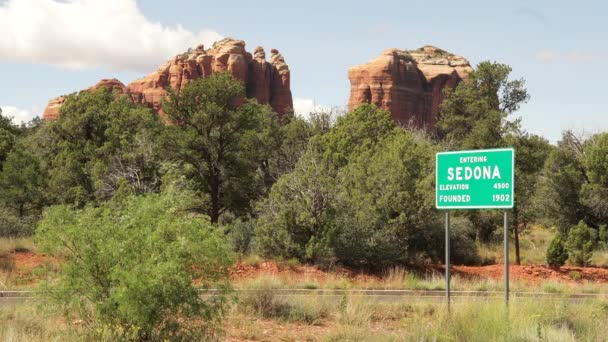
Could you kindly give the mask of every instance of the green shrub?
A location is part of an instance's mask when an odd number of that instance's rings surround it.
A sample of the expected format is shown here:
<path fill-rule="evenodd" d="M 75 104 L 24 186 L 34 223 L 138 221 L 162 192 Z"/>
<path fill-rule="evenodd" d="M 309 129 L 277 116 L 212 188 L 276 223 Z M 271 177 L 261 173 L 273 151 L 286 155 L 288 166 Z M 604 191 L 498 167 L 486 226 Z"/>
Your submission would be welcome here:
<path fill-rule="evenodd" d="M 558 268 L 564 265 L 566 260 L 568 259 L 568 253 L 565 248 L 560 235 L 559 234 L 554 237 L 549 246 L 546 253 L 546 258 L 547 264 L 551 267 Z"/>
<path fill-rule="evenodd" d="M 396 126 L 389 113 L 372 105 L 363 105 L 337 119 L 336 125 L 323 135 L 311 139 L 305 152 L 291 172 L 284 175 L 274 184 L 268 197 L 258 203 L 257 210 L 259 216 L 255 232 L 255 251 L 266 257 L 289 259 L 293 258 L 330 267 L 337 263 L 357 268 L 380 270 L 397 265 L 433 261 L 443 257 L 443 217 L 434 207 L 434 163 L 433 156 L 438 147 L 427 137 L 419 132 L 406 130 Z M 463 218 L 454 220 L 452 252 L 454 262 L 468 264 L 481 262 L 474 245 L 475 229 L 470 221 Z"/>
<path fill-rule="evenodd" d="M 12 238 L 21 237 L 31 236 L 34 232 L 36 224 L 38 220 L 38 216 L 28 216 L 18 217 L 13 211 L 6 208 L 0 207 L 0 237 L 8 237 Z"/>
<path fill-rule="evenodd" d="M 303 286 L 304 289 L 314 290 L 319 288 L 319 284 L 315 282 L 306 282 Z"/>
<path fill-rule="evenodd" d="M 450 247 L 451 259 L 454 264 L 481 264 L 482 260 L 479 255 L 477 247 L 474 240 L 475 234 L 475 227 L 470 220 L 465 217 L 455 217 L 451 220 L 450 233 Z M 444 239 L 439 239 L 440 242 L 444 242 Z"/>
<path fill-rule="evenodd" d="M 214 334 L 227 300 L 228 267 L 231 261 L 229 247 L 206 218 L 189 213 L 188 209 L 193 203 L 189 192 L 169 186 L 160 194 L 118 197 L 100 207 L 75 210 L 65 206 L 52 207 L 46 210 L 37 231 L 37 239 L 43 251 L 63 256 L 66 260 L 59 283 L 47 284 L 48 295 L 57 301 L 71 319 L 81 319 L 96 340 L 112 335 L 112 339 L 164 340 L 201 339 L 206 334 Z M 193 285 L 194 280 L 203 288 L 220 288 L 211 295 L 201 296 L 198 288 Z"/>
<path fill-rule="evenodd" d="M 226 226 L 227 234 L 232 244 L 233 251 L 240 253 L 245 255 L 251 253 L 251 244 L 254 236 L 255 226 L 255 220 L 244 220 L 238 219 Z"/>
<path fill-rule="evenodd" d="M 596 245 L 593 235 L 592 229 L 587 226 L 582 220 L 579 224 L 569 229 L 568 238 L 566 242 L 566 248 L 570 259 L 573 264 L 580 266 L 589 266 L 591 258 Z"/>

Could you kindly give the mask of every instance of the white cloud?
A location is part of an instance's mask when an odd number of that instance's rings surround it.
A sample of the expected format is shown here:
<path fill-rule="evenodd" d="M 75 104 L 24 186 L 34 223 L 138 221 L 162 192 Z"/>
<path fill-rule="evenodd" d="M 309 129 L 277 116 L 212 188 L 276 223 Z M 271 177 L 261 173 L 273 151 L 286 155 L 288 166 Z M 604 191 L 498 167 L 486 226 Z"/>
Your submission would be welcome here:
<path fill-rule="evenodd" d="M 294 111 L 296 115 L 300 116 L 306 119 L 310 118 L 310 113 L 325 111 L 329 112 L 333 109 L 329 106 L 317 104 L 313 99 L 305 98 L 301 98 L 295 97 L 293 100 Z"/>
<path fill-rule="evenodd" d="M 208 46 L 213 42 L 223 37 L 213 30 L 203 30 L 197 33 L 191 32 L 180 26 L 170 27 L 150 21 L 141 13 L 135 0 L 9 0 L 0 5 L 0 59 L 37 63 L 43 63 L 71 69 L 78 69 L 105 66 L 115 69 L 147 72 L 156 67 L 171 56 L 202 43 Z"/>
<path fill-rule="evenodd" d="M 590 52 L 578 51 L 574 50 L 568 51 L 544 50 L 540 50 L 535 52 L 533 57 L 537 61 L 542 63 L 559 62 L 564 62 L 568 63 L 577 64 L 591 63 L 599 59 L 598 55 Z"/>
<path fill-rule="evenodd" d="M 2 116 L 7 117 L 11 117 L 14 124 L 20 124 L 23 122 L 28 122 L 32 120 L 36 115 L 37 110 L 34 108 L 30 110 L 24 109 L 20 109 L 16 107 L 12 106 L 8 106 L 0 105 L 0 107 L 2 110 Z"/>

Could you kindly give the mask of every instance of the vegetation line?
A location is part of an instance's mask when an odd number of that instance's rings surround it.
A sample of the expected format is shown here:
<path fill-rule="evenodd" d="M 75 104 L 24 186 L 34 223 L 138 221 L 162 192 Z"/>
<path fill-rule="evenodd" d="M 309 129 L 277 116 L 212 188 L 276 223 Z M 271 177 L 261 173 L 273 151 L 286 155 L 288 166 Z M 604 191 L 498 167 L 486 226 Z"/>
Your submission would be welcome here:
<path fill-rule="evenodd" d="M 284 295 L 307 295 L 330 296 L 335 296 L 355 293 L 356 296 L 392 296 L 415 297 L 433 297 L 434 294 L 439 294 L 438 297 L 443 297 L 444 290 L 410 290 L 404 289 L 400 290 L 380 289 L 376 290 L 358 289 L 305 289 L 263 289 L 263 291 L 273 292 L 284 292 L 284 294 L 278 294 L 279 296 Z M 510 295 L 523 297 L 536 296 L 543 298 L 554 298 L 548 296 L 553 296 L 556 298 L 576 298 L 580 297 L 599 298 L 608 298 L 608 294 L 604 293 L 570 293 L 555 297 L 557 293 L 547 292 L 519 291 L 511 291 Z M 456 290 L 452 290 L 451 293 L 460 297 L 492 297 L 491 294 L 502 294 L 502 291 L 489 291 Z M 0 298 L 26 298 L 25 295 L 32 295 L 28 298 L 35 298 L 36 291 L 0 291 Z M 258 289 L 234 289 L 235 292 L 252 293 L 262 291 Z M 208 289 L 199 291 L 204 293 L 221 291 L 221 289 Z"/>

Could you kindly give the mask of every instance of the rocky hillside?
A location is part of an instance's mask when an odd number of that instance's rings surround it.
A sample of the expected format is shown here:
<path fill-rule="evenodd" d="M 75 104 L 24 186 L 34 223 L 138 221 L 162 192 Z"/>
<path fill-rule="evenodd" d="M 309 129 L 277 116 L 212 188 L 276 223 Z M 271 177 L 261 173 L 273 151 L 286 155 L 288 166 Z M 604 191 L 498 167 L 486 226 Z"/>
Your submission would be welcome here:
<path fill-rule="evenodd" d="M 437 120 L 439 105 L 443 99 L 442 90 L 447 87 L 453 88 L 473 70 L 467 60 L 461 56 L 457 56 L 432 46 L 425 46 L 419 49 L 411 51 L 395 49 L 389 49 L 385 51 L 378 57 L 364 64 L 349 68 L 348 75 L 351 85 L 349 104 L 349 110 L 352 110 L 362 103 L 372 103 L 391 112 L 394 120 L 403 125 L 410 125 L 431 130 L 435 128 Z"/>
<path fill-rule="evenodd" d="M 212 48 L 206 50 L 202 45 L 177 56 L 164 64 L 156 71 L 140 79 L 134 81 L 126 86 L 116 79 L 102 80 L 97 84 L 87 90 L 105 87 L 127 95 L 135 102 L 151 107 L 157 113 L 162 114 L 161 101 L 166 94 L 166 88 L 181 89 L 191 80 L 208 76 L 215 72 L 229 71 L 235 79 L 241 80 L 245 84 L 247 97 L 256 99 L 263 104 L 270 104 L 276 112 L 282 115 L 292 115 L 293 109 L 293 102 L 290 87 L 290 71 L 282 55 L 275 49 L 271 50 L 270 61 L 266 61 L 266 55 L 264 49 L 258 46 L 254 51 L 253 55 L 245 50 L 245 41 L 227 38 L 215 43 Z M 43 114 L 45 121 L 58 118 L 60 108 L 66 98 L 63 96 L 50 100 Z"/>

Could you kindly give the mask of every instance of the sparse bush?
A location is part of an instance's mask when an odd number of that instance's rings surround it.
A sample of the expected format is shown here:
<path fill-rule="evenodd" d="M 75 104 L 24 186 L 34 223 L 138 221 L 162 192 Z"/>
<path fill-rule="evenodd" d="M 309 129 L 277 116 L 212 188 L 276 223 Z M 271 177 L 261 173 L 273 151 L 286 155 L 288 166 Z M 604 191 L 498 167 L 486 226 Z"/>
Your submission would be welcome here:
<path fill-rule="evenodd" d="M 286 259 L 285 263 L 289 269 L 294 270 L 298 269 L 297 268 L 300 264 L 299 260 L 296 258 L 291 258 L 287 260 Z"/>
<path fill-rule="evenodd" d="M 300 265 L 300 261 L 296 258 L 292 258 L 288 259 L 278 258 L 276 262 L 279 268 L 284 269 L 288 269 L 294 271 L 298 269 L 296 268 Z"/>
<path fill-rule="evenodd" d="M 244 259 L 241 261 L 246 265 L 248 265 L 254 267 L 259 267 L 262 262 L 265 260 L 258 255 L 256 254 L 252 254 L 250 255 L 249 255 Z"/>
<path fill-rule="evenodd" d="M 0 271 L 11 273 L 15 268 L 15 259 L 13 254 L 9 252 L 4 252 L 0 253 Z"/>
<path fill-rule="evenodd" d="M 569 275 L 572 279 L 577 281 L 582 279 L 582 274 L 580 272 L 576 271 L 571 271 L 570 270 Z"/>
<path fill-rule="evenodd" d="M 568 238 L 566 242 L 566 248 L 570 259 L 573 264 L 580 266 L 589 266 L 596 244 L 594 239 L 592 230 L 581 220 L 579 224 L 569 229 Z"/>
<path fill-rule="evenodd" d="M 37 231 L 37 239 L 43 251 L 62 256 L 66 259 L 60 281 L 47 286 L 49 296 L 57 301 L 67 314 L 70 321 L 81 319 L 95 339 L 106 338 L 128 340 L 184 340 L 201 339 L 215 333 L 227 300 L 228 282 L 228 268 L 231 262 L 229 247 L 206 218 L 189 213 L 193 198 L 190 193 L 167 185 L 161 194 L 118 197 L 100 207 L 75 210 L 65 206 L 52 207 L 46 211 Z M 212 295 L 203 297 L 194 285 L 195 279 L 198 287 L 221 289 Z"/>
<path fill-rule="evenodd" d="M 271 289 L 261 289 L 252 292 L 243 298 L 242 298 L 241 302 L 245 307 L 249 307 L 255 311 L 256 313 L 265 318 L 282 317 L 288 316 L 289 308 L 287 304 L 277 299 L 273 290 Z"/>
<path fill-rule="evenodd" d="M 567 286 L 562 283 L 550 281 L 551 282 L 547 282 L 543 283 L 541 287 L 544 292 L 551 293 L 563 293 L 567 291 Z"/>
<path fill-rule="evenodd" d="M 550 267 L 557 268 L 563 266 L 568 258 L 568 253 L 565 248 L 561 238 L 561 235 L 557 234 L 553 239 L 550 244 L 547 250 L 546 255 L 546 259 L 547 263 Z"/>
<path fill-rule="evenodd" d="M 268 288 L 255 291 L 242 298 L 241 303 L 244 307 L 251 308 L 257 314 L 265 318 L 278 319 L 293 322 L 300 322 L 313 325 L 320 323 L 320 321 L 328 316 L 328 310 L 323 306 L 308 299 L 306 301 L 296 300 L 291 300 L 277 297 L 272 289 Z"/>

